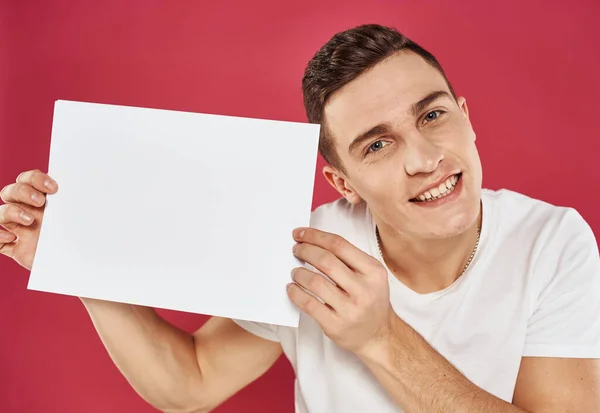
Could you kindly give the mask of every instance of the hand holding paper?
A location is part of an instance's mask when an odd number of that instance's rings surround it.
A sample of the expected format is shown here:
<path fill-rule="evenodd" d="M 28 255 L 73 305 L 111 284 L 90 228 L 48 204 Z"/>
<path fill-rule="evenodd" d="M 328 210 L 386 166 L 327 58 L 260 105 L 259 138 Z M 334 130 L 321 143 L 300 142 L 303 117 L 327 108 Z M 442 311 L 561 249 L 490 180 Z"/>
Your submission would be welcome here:
<path fill-rule="evenodd" d="M 39 170 L 23 172 L 17 177 L 16 182 L 3 188 L 0 193 L 0 197 L 5 204 L 0 206 L 0 224 L 5 230 L 0 230 L 0 253 L 9 256 L 26 269 L 31 269 L 38 241 L 46 198 L 46 194 L 56 193 L 57 184 L 47 175 L 39 171 Z"/>

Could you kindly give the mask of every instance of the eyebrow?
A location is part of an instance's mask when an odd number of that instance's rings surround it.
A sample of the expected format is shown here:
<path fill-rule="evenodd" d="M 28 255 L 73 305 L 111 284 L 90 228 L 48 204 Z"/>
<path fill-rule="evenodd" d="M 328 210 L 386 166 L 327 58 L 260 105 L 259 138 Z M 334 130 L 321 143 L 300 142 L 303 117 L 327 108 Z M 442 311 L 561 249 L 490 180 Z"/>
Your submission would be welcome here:
<path fill-rule="evenodd" d="M 368 131 L 356 137 L 351 143 L 349 147 L 349 152 L 351 153 L 355 151 L 358 147 L 362 145 L 362 143 L 370 139 L 375 136 L 384 134 L 389 132 L 390 128 L 388 124 L 381 124 L 372 128 Z"/>
<path fill-rule="evenodd" d="M 349 146 L 349 152 L 351 153 L 355 151 L 357 147 L 361 146 L 361 144 L 375 136 L 389 133 L 390 129 L 390 125 L 386 123 L 387 124 L 380 124 L 359 135 L 353 140 Z M 446 97 L 450 98 L 449 92 L 444 91 L 435 91 L 410 106 L 409 112 L 415 117 L 432 103 L 439 99 Z"/>
<path fill-rule="evenodd" d="M 434 91 L 419 101 L 411 105 L 410 113 L 415 117 L 421 112 L 428 106 L 432 103 L 439 99 L 446 97 L 451 98 L 450 94 L 445 91 Z"/>

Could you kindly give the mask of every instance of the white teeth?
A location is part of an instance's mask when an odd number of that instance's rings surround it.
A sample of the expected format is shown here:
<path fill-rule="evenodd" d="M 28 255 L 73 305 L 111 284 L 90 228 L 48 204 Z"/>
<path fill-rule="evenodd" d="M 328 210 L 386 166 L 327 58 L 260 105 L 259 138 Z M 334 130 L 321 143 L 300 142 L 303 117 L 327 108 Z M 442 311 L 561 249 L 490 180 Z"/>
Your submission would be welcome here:
<path fill-rule="evenodd" d="M 419 201 L 424 202 L 429 201 L 445 196 L 453 191 L 458 180 L 458 175 L 453 175 L 437 187 L 431 189 L 416 197 Z"/>

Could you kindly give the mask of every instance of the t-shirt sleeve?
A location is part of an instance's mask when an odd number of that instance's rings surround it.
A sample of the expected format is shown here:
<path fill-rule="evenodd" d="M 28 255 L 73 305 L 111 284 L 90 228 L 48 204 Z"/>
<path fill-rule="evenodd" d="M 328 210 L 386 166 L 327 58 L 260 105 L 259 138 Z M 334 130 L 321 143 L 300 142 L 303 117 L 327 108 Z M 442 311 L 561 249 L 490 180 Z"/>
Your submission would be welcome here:
<path fill-rule="evenodd" d="M 254 322 L 245 320 L 233 319 L 234 322 L 241 327 L 251 333 L 264 339 L 276 342 L 281 342 L 277 334 L 277 326 L 269 324 Z"/>
<path fill-rule="evenodd" d="M 534 278 L 535 292 L 533 312 L 528 324 L 524 356 L 576 358 L 600 358 L 600 261 L 597 242 L 590 227 L 575 210 L 569 209 L 552 231 L 537 262 Z"/>

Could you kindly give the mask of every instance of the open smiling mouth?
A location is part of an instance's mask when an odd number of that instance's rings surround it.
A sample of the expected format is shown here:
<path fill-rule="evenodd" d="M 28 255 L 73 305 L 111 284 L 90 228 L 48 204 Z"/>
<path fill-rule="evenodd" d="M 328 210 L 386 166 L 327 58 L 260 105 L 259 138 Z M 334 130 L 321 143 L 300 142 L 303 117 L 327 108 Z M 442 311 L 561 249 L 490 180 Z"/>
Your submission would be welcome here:
<path fill-rule="evenodd" d="M 430 202 L 444 197 L 448 195 L 453 192 L 456 186 L 462 175 L 461 173 L 451 176 L 442 183 L 437 187 L 432 188 L 424 192 L 416 197 L 409 200 L 411 202 Z"/>

